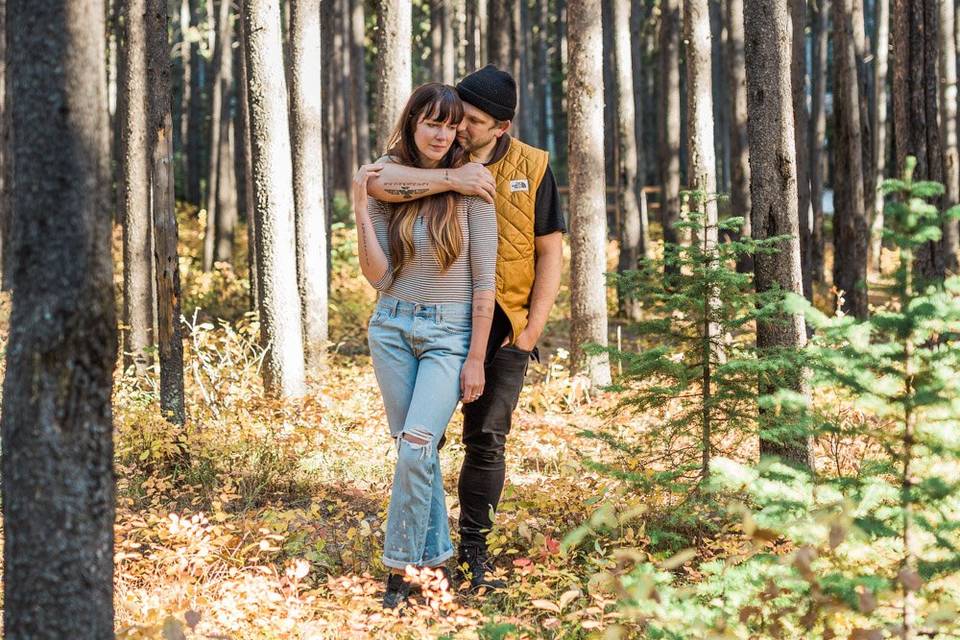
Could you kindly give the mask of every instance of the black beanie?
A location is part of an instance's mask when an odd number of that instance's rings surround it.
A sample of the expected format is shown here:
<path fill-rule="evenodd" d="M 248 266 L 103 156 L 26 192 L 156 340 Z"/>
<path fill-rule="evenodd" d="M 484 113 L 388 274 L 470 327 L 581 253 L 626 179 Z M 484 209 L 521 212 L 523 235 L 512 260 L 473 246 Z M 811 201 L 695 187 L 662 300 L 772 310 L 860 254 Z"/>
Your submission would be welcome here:
<path fill-rule="evenodd" d="M 509 73 L 500 70 L 491 63 L 467 76 L 456 85 L 457 92 L 462 100 L 482 110 L 497 120 L 505 121 L 514 119 L 517 103 L 517 88 L 515 80 Z"/>

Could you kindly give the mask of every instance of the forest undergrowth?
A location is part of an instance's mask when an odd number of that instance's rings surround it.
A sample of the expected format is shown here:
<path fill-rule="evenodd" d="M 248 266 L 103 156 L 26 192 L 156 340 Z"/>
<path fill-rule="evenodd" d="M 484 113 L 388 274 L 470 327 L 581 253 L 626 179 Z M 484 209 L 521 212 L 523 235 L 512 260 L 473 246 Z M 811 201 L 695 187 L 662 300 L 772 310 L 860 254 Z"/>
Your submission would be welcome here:
<path fill-rule="evenodd" d="M 654 489 L 638 492 L 635 484 L 601 471 L 597 461 L 649 478 L 668 468 L 657 428 L 680 409 L 669 402 L 639 415 L 616 411 L 616 394 L 592 391 L 569 371 L 566 348 L 567 292 L 562 291 L 544 337 L 542 362 L 531 364 L 507 449 L 508 482 L 489 543 L 499 572 L 508 579 L 509 589 L 484 598 L 426 588 L 403 613 L 385 612 L 379 607 L 385 570 L 380 560 L 394 454 L 365 344 L 365 322 L 375 297 L 358 273 L 349 231 L 336 225 L 331 310 L 332 354 L 326 369 L 312 377 L 305 399 L 284 403 L 264 397 L 259 374 L 258 325 L 248 312 L 246 276 L 223 263 L 206 275 L 198 269 L 203 222 L 187 210 L 180 211 L 185 330 L 185 377 L 189 423 L 180 431 L 159 416 L 154 384 L 117 373 L 114 398 L 117 499 L 115 562 L 116 625 L 119 638 L 225 638 L 248 639 L 339 638 L 585 638 L 684 637 L 649 633 L 644 616 L 625 606 L 621 578 L 633 564 L 650 563 L 693 590 L 704 577 L 703 567 L 719 564 L 733 568 L 756 554 L 788 555 L 796 550 L 784 537 L 760 535 L 750 520 L 707 509 L 682 509 L 692 497 Z M 816 440 L 817 467 L 835 476 L 856 476 L 872 444 L 869 439 L 840 435 Z M 441 456 L 452 523 L 457 518 L 456 477 L 463 454 L 458 413 Z M 600 430 L 628 438 L 649 454 L 627 457 L 583 432 Z M 870 419 L 821 390 L 817 404 L 836 407 L 844 423 Z M 725 455 L 748 464 L 756 455 L 756 446 L 715 443 Z M 624 330 L 625 345 L 651 346 Z M 714 637 L 813 637 L 782 634 Z M 849 634 L 858 628 L 853 615 L 845 627 Z M 3 298 L 4 334 L 9 301 Z M 245 264 L 242 247 L 236 263 Z"/>

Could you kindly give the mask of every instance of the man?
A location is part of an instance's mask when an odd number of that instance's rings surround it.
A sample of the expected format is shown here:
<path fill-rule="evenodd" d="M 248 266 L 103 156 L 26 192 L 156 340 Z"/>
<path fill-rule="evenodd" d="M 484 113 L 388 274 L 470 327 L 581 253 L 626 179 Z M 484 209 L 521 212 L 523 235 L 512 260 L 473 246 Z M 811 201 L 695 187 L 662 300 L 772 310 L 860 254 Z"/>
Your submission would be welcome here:
<path fill-rule="evenodd" d="M 458 564 L 473 589 L 494 589 L 506 586 L 502 581 L 489 578 L 486 540 L 503 488 L 505 476 L 505 444 L 530 358 L 539 358 L 536 345 L 559 289 L 562 263 L 562 235 L 566 229 L 560 207 L 559 192 L 545 152 L 520 142 L 507 134 L 517 106 L 516 83 L 510 74 L 489 65 L 465 77 L 456 87 L 466 112 L 457 139 L 470 155 L 471 162 L 458 169 L 422 169 L 391 163 L 386 158 L 378 177 L 372 175 L 367 188 L 371 196 L 392 203 L 448 191 L 480 196 L 495 204 L 498 220 L 497 301 L 485 365 L 485 386 L 480 398 L 463 405 L 465 457 L 458 484 L 460 542 Z"/>

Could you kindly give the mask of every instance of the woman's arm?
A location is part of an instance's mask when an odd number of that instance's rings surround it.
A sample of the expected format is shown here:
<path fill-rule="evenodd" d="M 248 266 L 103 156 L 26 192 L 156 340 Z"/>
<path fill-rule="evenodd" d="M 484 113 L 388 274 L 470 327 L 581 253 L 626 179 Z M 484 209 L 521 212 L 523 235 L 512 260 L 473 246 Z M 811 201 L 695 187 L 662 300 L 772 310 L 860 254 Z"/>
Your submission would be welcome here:
<path fill-rule="evenodd" d="M 461 383 L 464 403 L 470 402 L 482 395 L 484 384 L 484 363 L 494 311 L 496 282 L 497 230 L 496 214 L 493 205 L 473 197 L 468 205 L 469 247 L 473 289 L 471 342 L 467 358 L 461 373 Z"/>
<path fill-rule="evenodd" d="M 359 260 L 362 273 L 374 288 L 381 291 L 387 289 L 392 282 L 392 265 L 385 240 L 387 236 L 387 213 L 385 205 L 374 198 L 367 198 L 367 183 L 371 175 L 379 171 L 376 165 L 365 165 L 360 167 L 353 181 L 354 210 L 358 239 Z"/>

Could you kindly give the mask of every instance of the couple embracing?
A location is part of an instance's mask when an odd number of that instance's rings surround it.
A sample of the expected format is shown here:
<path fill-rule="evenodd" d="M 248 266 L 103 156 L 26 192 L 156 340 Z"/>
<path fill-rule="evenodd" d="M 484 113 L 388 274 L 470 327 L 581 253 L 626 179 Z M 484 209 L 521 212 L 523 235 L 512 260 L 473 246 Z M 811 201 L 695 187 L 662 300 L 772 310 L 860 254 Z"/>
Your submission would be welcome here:
<path fill-rule="evenodd" d="M 505 587 L 504 582 L 490 577 L 486 541 L 505 480 L 505 444 L 529 360 L 538 356 L 536 344 L 557 294 L 561 278 L 563 221 L 557 186 L 545 152 L 516 140 L 507 133 L 517 108 L 516 82 L 509 74 L 489 65 L 465 77 L 454 87 L 430 82 L 417 88 L 407 102 L 382 159 L 358 169 L 353 185 L 361 270 L 380 295 L 367 332 L 373 364 L 398 454 L 388 513 L 383 562 L 390 569 L 383 604 L 391 609 L 405 602 L 411 586 L 403 577 L 407 566 L 443 571 L 453 555 L 439 456 L 447 424 L 462 401 L 465 456 L 458 483 L 460 540 L 457 561 L 457 573 L 478 592 Z"/>

